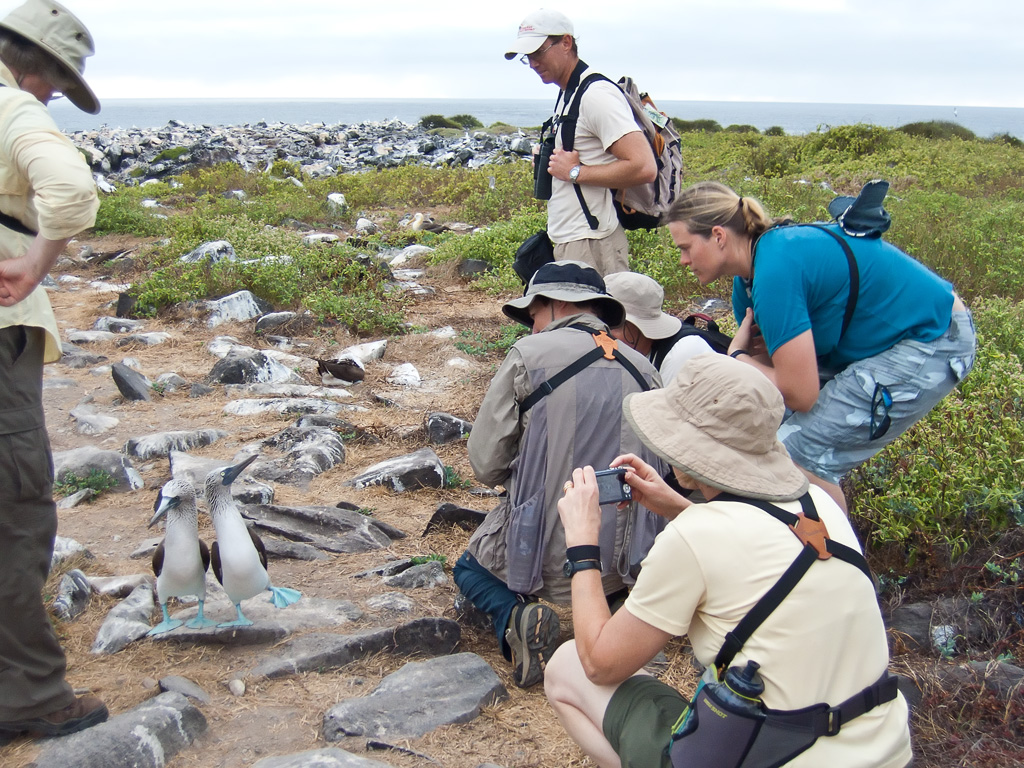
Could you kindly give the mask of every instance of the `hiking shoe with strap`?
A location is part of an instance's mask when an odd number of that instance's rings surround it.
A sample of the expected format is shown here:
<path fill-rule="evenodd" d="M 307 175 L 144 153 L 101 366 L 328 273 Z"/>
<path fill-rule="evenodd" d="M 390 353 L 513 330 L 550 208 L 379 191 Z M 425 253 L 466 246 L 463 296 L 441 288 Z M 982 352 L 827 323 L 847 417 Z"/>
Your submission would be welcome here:
<path fill-rule="evenodd" d="M 105 704 L 95 696 L 84 695 L 79 697 L 70 705 L 47 715 L 13 722 L 0 722 L 0 743 L 5 739 L 9 740 L 26 733 L 38 737 L 48 737 L 63 736 L 80 731 L 107 720 L 109 713 Z"/>
<path fill-rule="evenodd" d="M 557 646 L 560 628 L 557 614 L 548 606 L 536 602 L 516 606 L 513 610 L 505 635 L 505 639 L 511 649 L 515 683 L 522 688 L 531 687 L 542 680 L 544 668 Z"/>

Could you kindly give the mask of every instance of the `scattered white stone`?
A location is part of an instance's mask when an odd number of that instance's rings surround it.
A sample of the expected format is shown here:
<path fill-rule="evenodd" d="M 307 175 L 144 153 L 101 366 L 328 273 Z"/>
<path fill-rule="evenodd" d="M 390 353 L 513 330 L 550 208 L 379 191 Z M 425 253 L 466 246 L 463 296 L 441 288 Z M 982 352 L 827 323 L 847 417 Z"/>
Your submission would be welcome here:
<path fill-rule="evenodd" d="M 347 347 L 331 359 L 341 359 L 347 357 L 351 357 L 365 364 L 373 360 L 378 360 L 383 358 L 387 345 L 387 340 L 381 340 L 373 341 Z"/>
<path fill-rule="evenodd" d="M 413 364 L 409 363 L 404 363 L 395 367 L 391 373 L 386 377 L 387 382 L 397 386 L 418 387 L 422 385 L 422 380 L 417 370 Z"/>
<path fill-rule="evenodd" d="M 207 301 L 206 306 L 211 314 L 207 322 L 208 328 L 213 328 L 230 321 L 247 321 L 263 315 L 267 310 L 266 305 L 258 300 L 249 290 L 243 290 L 217 300 Z"/>
<path fill-rule="evenodd" d="M 442 339 L 451 339 L 457 337 L 457 333 L 453 327 L 449 325 L 435 330 L 430 333 L 431 336 Z"/>
<path fill-rule="evenodd" d="M 227 686 L 231 694 L 237 697 L 242 697 L 245 693 L 246 687 L 244 682 L 238 678 L 230 680 Z"/>
<path fill-rule="evenodd" d="M 313 233 L 303 237 L 303 244 L 310 245 L 320 243 L 330 243 L 339 241 L 340 237 L 337 235 L 329 233 Z"/>
<path fill-rule="evenodd" d="M 460 357 L 449 359 L 446 363 L 448 367 L 466 370 L 471 369 L 475 366 L 472 362 Z"/>
<path fill-rule="evenodd" d="M 371 235 L 378 232 L 378 227 L 373 222 L 366 218 L 361 217 L 356 221 L 355 231 L 357 234 L 364 235 Z"/>
<path fill-rule="evenodd" d="M 98 435 L 108 431 L 119 424 L 119 419 L 114 417 L 97 413 L 96 408 L 89 405 L 80 405 L 71 410 L 70 417 L 75 420 L 77 433 L 85 435 Z"/>
<path fill-rule="evenodd" d="M 90 331 L 68 330 L 66 334 L 67 340 L 72 343 L 77 344 L 108 343 L 112 342 L 117 338 L 117 334 L 107 331 Z"/>
<path fill-rule="evenodd" d="M 328 208 L 334 215 L 343 216 L 348 212 L 348 206 L 347 201 L 343 193 L 335 192 L 328 194 L 327 198 Z"/>
<path fill-rule="evenodd" d="M 321 399 L 309 398 L 257 398 L 231 401 L 223 409 L 225 413 L 238 416 L 248 416 L 267 413 L 277 413 L 282 415 L 305 414 L 325 414 L 332 415 L 345 410 L 351 411 L 356 410 L 363 411 L 368 410 L 362 407 L 353 405 L 344 405 Z"/>
<path fill-rule="evenodd" d="M 122 293 L 128 291 L 131 287 L 131 283 L 110 283 L 103 281 L 90 281 L 89 286 L 98 292 L 115 293 Z"/>

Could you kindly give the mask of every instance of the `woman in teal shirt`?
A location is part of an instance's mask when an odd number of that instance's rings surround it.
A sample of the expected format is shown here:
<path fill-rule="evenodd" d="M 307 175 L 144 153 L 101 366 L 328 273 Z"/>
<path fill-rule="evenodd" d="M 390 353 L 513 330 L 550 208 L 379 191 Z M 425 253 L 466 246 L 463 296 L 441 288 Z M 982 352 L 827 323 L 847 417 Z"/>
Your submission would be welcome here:
<path fill-rule="evenodd" d="M 973 363 L 976 340 L 970 314 L 949 283 L 880 237 L 848 237 L 837 224 L 818 226 L 785 226 L 791 222 L 769 218 L 760 204 L 716 182 L 701 182 L 682 192 L 665 218 L 672 237 L 680 252 L 680 260 L 704 286 L 723 276 L 734 277 L 733 305 L 739 329 L 729 349 L 730 355 L 763 371 L 781 391 L 788 411 L 777 434 L 809 479 L 825 488 L 845 510 L 845 498 L 839 486 L 840 477 L 875 454 L 925 415 L 967 375 Z M 852 272 L 856 272 L 858 286 L 848 321 Z M 851 249 L 853 267 L 848 260 L 840 239 Z"/>

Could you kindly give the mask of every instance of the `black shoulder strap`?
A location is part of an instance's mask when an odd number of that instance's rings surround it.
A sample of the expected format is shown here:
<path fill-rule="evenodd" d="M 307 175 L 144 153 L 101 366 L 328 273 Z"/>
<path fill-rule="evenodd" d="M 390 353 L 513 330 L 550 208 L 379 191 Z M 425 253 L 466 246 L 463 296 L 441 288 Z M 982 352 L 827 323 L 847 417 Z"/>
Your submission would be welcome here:
<path fill-rule="evenodd" d="M 609 78 L 599 73 L 591 73 L 581 81 L 572 96 L 572 100 L 568 110 L 562 117 L 560 123 L 563 150 L 570 152 L 574 150 L 576 129 L 583 95 L 592 83 L 602 80 L 612 82 Z M 596 230 L 599 225 L 597 218 L 592 214 L 586 202 L 580 185 L 574 184 L 573 186 L 585 218 L 591 230 Z M 567 90 L 567 95 L 571 92 Z"/>
<path fill-rule="evenodd" d="M 823 225 L 814 223 L 806 224 L 797 224 L 789 223 L 778 226 L 809 226 L 821 230 L 835 239 L 842 249 L 848 264 L 850 279 L 850 284 L 847 302 L 840 334 L 840 339 L 844 336 L 852 319 L 857 304 L 859 293 L 859 270 L 851 248 L 844 238 L 828 229 Z M 760 236 L 754 243 L 753 248 L 755 252 Z"/>
<path fill-rule="evenodd" d="M 754 632 L 785 599 L 819 556 L 818 552 L 809 542 L 780 578 L 726 637 L 714 663 L 721 673 L 730 665 L 734 657 Z M 795 529 L 800 517 L 766 501 L 742 497 L 729 493 L 722 493 L 715 497 L 714 501 L 734 501 L 756 506 L 787 525 Z M 826 538 L 825 542 L 828 552 L 836 557 L 857 567 L 870 579 L 870 570 L 862 554 L 850 547 Z M 816 522 L 819 518 L 809 492 L 799 498 L 804 516 Z"/>
<path fill-rule="evenodd" d="M 519 409 L 520 417 L 532 408 L 538 402 L 564 383 L 599 359 L 607 356 L 604 348 L 598 344 L 596 340 L 603 332 L 581 324 L 571 324 L 569 328 L 586 331 L 595 337 L 595 348 L 587 352 L 568 366 L 541 383 L 520 405 Z M 648 391 L 650 386 L 639 371 L 615 346 L 611 352 L 612 358 L 618 361 L 637 382 L 643 391 Z"/>
<path fill-rule="evenodd" d="M 23 234 L 35 237 L 38 233 L 30 228 L 14 217 L 0 211 L 0 224 L 10 230 Z"/>

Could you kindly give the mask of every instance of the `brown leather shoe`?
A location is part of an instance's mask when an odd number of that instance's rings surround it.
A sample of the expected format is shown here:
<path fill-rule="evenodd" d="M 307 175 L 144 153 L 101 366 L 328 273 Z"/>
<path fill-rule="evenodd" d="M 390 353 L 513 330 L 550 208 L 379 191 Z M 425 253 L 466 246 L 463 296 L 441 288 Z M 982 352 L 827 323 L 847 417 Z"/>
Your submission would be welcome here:
<path fill-rule="evenodd" d="M 95 696 L 84 695 L 76 698 L 73 703 L 62 709 L 44 716 L 18 721 L 0 723 L 0 744 L 6 737 L 8 741 L 19 735 L 27 733 L 37 737 L 45 737 L 63 736 L 80 731 L 107 720 L 109 713 L 105 704 Z"/>

